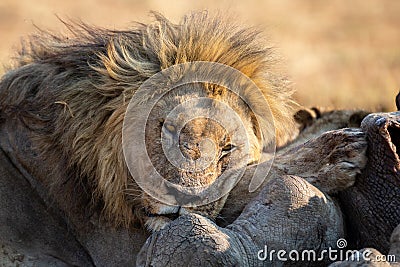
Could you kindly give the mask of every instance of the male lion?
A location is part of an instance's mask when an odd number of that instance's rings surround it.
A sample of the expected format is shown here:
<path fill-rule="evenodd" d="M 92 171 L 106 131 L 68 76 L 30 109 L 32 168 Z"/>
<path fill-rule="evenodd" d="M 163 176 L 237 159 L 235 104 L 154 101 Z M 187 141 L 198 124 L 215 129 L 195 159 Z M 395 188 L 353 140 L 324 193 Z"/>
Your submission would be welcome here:
<path fill-rule="evenodd" d="M 129 225 L 143 219 L 150 229 L 159 229 L 172 218 L 186 211 L 180 207 L 163 204 L 142 192 L 129 172 L 124 159 L 121 134 L 125 113 L 129 102 L 143 82 L 162 70 L 183 63 L 199 61 L 215 62 L 235 68 L 251 79 L 263 94 L 273 115 L 277 134 L 281 135 L 291 127 L 291 91 L 285 80 L 273 71 L 274 60 L 271 56 L 271 49 L 261 44 L 258 32 L 209 15 L 205 12 L 186 16 L 180 24 L 174 24 L 159 14 L 155 14 L 155 21 L 149 25 L 139 24 L 126 31 L 107 30 L 84 25 L 66 24 L 71 33 L 68 37 L 42 32 L 27 39 L 19 52 L 14 68 L 3 76 L 0 86 L 0 108 L 2 119 L 8 121 L 15 120 L 31 130 L 29 134 L 29 147 L 42 163 L 35 171 L 35 176 L 45 188 L 53 193 L 53 197 L 64 210 L 79 209 L 81 205 L 90 203 L 92 207 L 102 207 L 104 216 L 117 225 Z M 249 164 L 258 161 L 263 143 L 271 143 L 273 129 L 260 129 L 260 124 L 255 122 L 256 110 L 251 110 L 241 97 L 228 89 L 210 84 L 185 85 L 164 96 L 163 101 L 158 102 L 147 121 L 146 143 L 149 155 L 156 169 L 168 180 L 183 186 L 196 186 L 207 185 L 215 181 L 228 165 L 230 156 L 240 150 L 241 144 L 232 144 L 229 135 L 223 127 L 210 118 L 197 118 L 187 123 L 180 133 L 179 147 L 186 159 L 193 161 L 200 157 L 199 145 L 202 139 L 210 139 L 216 146 L 216 156 L 208 167 L 201 172 L 183 171 L 169 163 L 163 152 L 160 139 L 162 130 L 173 134 L 175 125 L 164 125 L 165 116 L 176 106 L 192 98 L 205 97 L 227 103 L 240 117 L 250 139 Z M 191 209 L 213 218 L 222 207 L 225 197 L 211 204 Z M 262 104 L 267 104 L 259 99 L 254 99 Z M 51 166 L 49 171 L 41 166 Z"/>
<path fill-rule="evenodd" d="M 206 13 L 197 13 L 186 17 L 177 25 L 158 14 L 154 14 L 155 22 L 148 24 L 139 24 L 126 31 L 108 30 L 89 26 L 65 23 L 71 34 L 66 36 L 43 32 L 26 39 L 16 58 L 15 64 L 0 80 L 0 202 L 0 242 L 14 251 L 35 257 L 35 265 L 64 264 L 84 266 L 132 264 L 149 234 L 143 231 L 143 223 L 151 230 L 161 229 L 171 220 L 184 213 L 193 212 L 213 218 L 220 212 L 229 194 L 225 194 L 202 205 L 187 207 L 165 203 L 154 196 L 143 191 L 137 182 L 140 177 L 151 178 L 159 173 L 167 181 L 194 193 L 199 188 L 217 183 L 221 177 L 247 165 L 259 162 L 262 152 L 273 145 L 276 137 L 279 145 L 293 130 L 293 102 L 287 81 L 274 70 L 275 63 L 271 49 L 263 46 L 258 32 Z M 299 162 L 304 176 L 315 180 L 320 173 L 328 177 L 336 175 L 353 184 L 355 176 L 364 165 L 365 142 L 363 134 L 356 131 L 342 131 L 330 138 L 324 137 L 316 141 L 331 143 L 320 147 L 318 151 L 325 160 L 315 161 L 310 146 L 296 152 L 297 162 L 292 162 L 289 154 L 283 158 L 290 168 L 282 168 L 282 172 L 297 171 Z M 134 109 L 152 102 L 160 92 L 175 82 L 186 79 L 185 75 L 193 62 L 206 62 L 228 67 L 226 77 L 216 67 L 215 72 L 225 79 L 226 84 L 197 80 L 170 89 L 147 110 Z M 131 125 L 137 126 L 144 140 L 136 140 L 123 135 L 124 128 Z M 125 156 L 124 151 L 137 147 L 130 145 L 145 142 L 145 150 Z M 197 78 L 204 74 L 213 76 L 214 69 L 197 69 L 192 75 Z M 360 148 L 353 153 L 343 153 L 354 146 L 337 144 L 355 141 Z M 145 171 L 136 172 L 129 168 L 133 161 Z M 151 170 L 143 168 L 146 157 L 150 159 L 153 166 Z M 172 161 L 181 158 L 188 168 L 179 167 Z M 160 74 L 166 83 L 154 83 L 154 77 Z M 232 196 L 236 200 L 247 197 L 247 192 Z M 234 71 L 242 73 L 240 80 L 231 76 Z M 176 71 L 165 75 L 172 67 L 177 67 Z M 142 126 L 134 123 L 146 118 Z M 168 148 L 178 153 L 171 157 Z M 241 192 L 249 187 L 246 185 L 235 192 Z M 331 155 L 345 155 L 343 160 Z M 237 159 L 242 165 L 234 165 Z M 188 120 L 187 115 L 195 116 Z"/>

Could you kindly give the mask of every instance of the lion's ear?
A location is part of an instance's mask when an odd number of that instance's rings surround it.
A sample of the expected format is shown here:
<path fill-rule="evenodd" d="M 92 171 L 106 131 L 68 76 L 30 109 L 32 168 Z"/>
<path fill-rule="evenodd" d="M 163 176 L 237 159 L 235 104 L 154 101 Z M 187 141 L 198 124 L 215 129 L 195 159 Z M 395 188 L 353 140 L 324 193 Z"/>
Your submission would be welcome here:
<path fill-rule="evenodd" d="M 314 112 L 314 116 L 316 120 L 317 119 L 321 118 L 322 114 L 321 110 L 319 110 L 321 109 L 317 107 L 313 107 L 310 109 Z"/>
<path fill-rule="evenodd" d="M 396 97 L 395 99 L 397 110 L 398 111 L 400 111 L 400 92 L 399 92 Z"/>
<path fill-rule="evenodd" d="M 294 120 L 299 124 L 300 130 L 302 130 L 307 127 L 313 124 L 313 122 L 317 119 L 321 117 L 321 113 L 318 108 L 314 107 L 310 109 L 306 108 L 305 108 L 298 111 L 294 114 Z"/>

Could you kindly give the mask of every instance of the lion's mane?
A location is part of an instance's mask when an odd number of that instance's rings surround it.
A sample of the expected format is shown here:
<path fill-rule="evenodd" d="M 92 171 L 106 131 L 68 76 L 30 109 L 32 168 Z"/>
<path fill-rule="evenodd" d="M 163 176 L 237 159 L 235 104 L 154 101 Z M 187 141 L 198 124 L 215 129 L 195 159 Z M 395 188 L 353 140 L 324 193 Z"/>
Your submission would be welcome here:
<path fill-rule="evenodd" d="M 277 135 L 283 134 L 292 117 L 291 90 L 287 82 L 275 68 L 276 60 L 270 47 L 265 47 L 258 30 L 244 28 L 227 19 L 201 12 L 186 16 L 179 24 L 172 23 L 159 14 L 154 14 L 155 20 L 149 24 L 136 24 L 127 30 L 109 30 L 90 26 L 86 24 L 64 22 L 69 31 L 68 35 L 58 35 L 40 30 L 37 34 L 25 39 L 13 65 L 3 77 L 0 84 L 0 110 L 2 119 L 17 118 L 31 129 L 38 150 L 46 163 L 51 165 L 53 172 L 46 174 L 42 182 L 55 195 L 65 194 L 59 201 L 73 202 L 83 196 L 93 205 L 100 206 L 105 216 L 117 225 L 129 225 L 136 220 L 134 212 L 140 192 L 127 168 L 122 151 L 122 128 L 125 111 L 130 100 L 142 83 L 156 73 L 176 64 L 197 61 L 205 61 L 222 63 L 237 69 L 249 77 L 261 90 L 268 102 L 274 116 Z M 56 175 L 61 172 L 68 174 L 64 176 Z"/>

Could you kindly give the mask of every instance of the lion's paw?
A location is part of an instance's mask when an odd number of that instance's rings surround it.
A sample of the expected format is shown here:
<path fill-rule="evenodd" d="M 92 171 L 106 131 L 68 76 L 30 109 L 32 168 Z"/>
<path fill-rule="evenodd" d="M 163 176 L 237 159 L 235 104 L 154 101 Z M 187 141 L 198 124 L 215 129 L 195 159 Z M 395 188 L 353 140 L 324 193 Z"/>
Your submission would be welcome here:
<path fill-rule="evenodd" d="M 367 161 L 366 153 L 367 147 L 367 142 L 364 133 L 359 129 L 353 129 L 347 128 L 345 129 L 328 132 L 318 138 L 324 139 L 325 146 L 324 149 L 330 149 L 325 153 L 320 155 L 327 155 L 315 160 L 320 160 L 320 167 L 314 176 L 306 177 L 306 179 L 321 190 L 327 193 L 333 193 L 347 188 L 353 185 L 357 176 L 365 166 Z"/>

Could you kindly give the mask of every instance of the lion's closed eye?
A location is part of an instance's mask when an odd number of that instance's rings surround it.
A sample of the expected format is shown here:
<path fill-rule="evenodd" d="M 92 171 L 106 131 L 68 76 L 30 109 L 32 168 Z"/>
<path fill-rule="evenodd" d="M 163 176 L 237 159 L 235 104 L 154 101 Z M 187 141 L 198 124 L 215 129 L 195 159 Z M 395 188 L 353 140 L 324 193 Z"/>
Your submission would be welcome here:
<path fill-rule="evenodd" d="M 237 149 L 237 146 L 234 145 L 230 143 L 227 144 L 223 147 L 221 151 L 221 155 L 220 158 L 224 157 L 224 156 L 228 155 Z"/>

